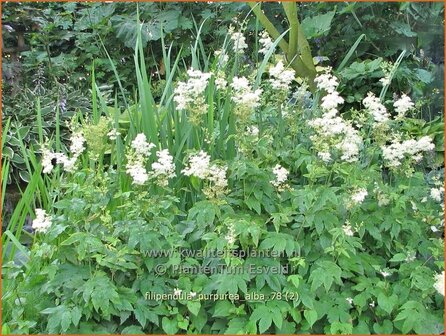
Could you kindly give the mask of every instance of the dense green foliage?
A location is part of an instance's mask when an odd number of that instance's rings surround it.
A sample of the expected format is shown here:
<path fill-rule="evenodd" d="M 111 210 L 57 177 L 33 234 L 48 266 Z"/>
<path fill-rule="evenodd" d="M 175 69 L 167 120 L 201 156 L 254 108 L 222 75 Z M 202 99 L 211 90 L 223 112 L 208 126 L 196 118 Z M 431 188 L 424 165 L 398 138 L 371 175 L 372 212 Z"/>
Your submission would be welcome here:
<path fill-rule="evenodd" d="M 11 165 L 27 183 L 2 235 L 2 327 L 4 333 L 122 333 L 315 334 L 421 334 L 442 332 L 444 312 L 444 126 L 439 101 L 444 88 L 438 82 L 441 57 L 434 56 L 433 42 L 421 33 L 426 18 L 438 18 L 444 6 L 438 4 L 358 3 L 315 3 L 298 5 L 299 18 L 314 55 L 318 73 L 314 91 L 306 77 L 291 70 L 279 48 L 282 38 L 290 42 L 285 21 L 279 3 L 261 5 L 282 36 L 262 52 L 259 35 L 263 30 L 255 16 L 244 3 L 218 4 L 145 3 L 136 11 L 134 4 L 40 3 L 19 9 L 10 3 L 3 14 L 10 22 L 25 20 L 24 13 L 39 13 L 26 19 L 30 28 L 38 21 L 40 29 L 29 34 L 32 49 L 23 54 L 24 71 L 38 72 L 47 81 L 37 90 L 22 90 L 6 102 L 2 197 Z M 392 35 L 417 39 L 417 47 L 389 44 L 385 38 Z M 175 298 L 155 299 L 150 295 L 175 294 Z M 209 250 L 211 255 L 189 255 Z M 425 48 L 425 57 L 419 57 L 420 47 Z M 392 22 L 392 31 L 381 22 Z M 23 105 L 23 114 L 12 112 Z M 246 254 L 254 250 L 264 257 Z M 431 99 L 419 98 L 429 91 Z M 240 21 L 231 22 L 237 12 Z"/>

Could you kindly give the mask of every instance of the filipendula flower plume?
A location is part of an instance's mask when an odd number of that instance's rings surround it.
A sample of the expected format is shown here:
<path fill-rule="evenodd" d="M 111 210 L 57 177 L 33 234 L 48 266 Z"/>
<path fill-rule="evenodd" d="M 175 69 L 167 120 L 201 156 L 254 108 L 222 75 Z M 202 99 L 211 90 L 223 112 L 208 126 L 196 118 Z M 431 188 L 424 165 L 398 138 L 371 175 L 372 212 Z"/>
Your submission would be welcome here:
<path fill-rule="evenodd" d="M 445 272 L 443 271 L 442 273 L 438 274 L 435 275 L 435 282 L 434 287 L 438 292 L 439 293 L 444 296 L 445 294 Z"/>
<path fill-rule="evenodd" d="M 146 137 L 144 133 L 139 133 L 131 143 L 131 147 L 126 156 L 127 160 L 126 168 L 126 172 L 132 177 L 133 184 L 140 185 L 144 184 L 149 179 L 149 175 L 145 167 L 147 159 L 151 153 L 150 151 L 156 146 L 153 144 L 148 142 Z"/>
<path fill-rule="evenodd" d="M 288 90 L 291 83 L 295 78 L 295 71 L 292 69 L 286 69 L 282 61 L 279 61 L 274 67 L 269 68 L 269 74 L 271 78 L 270 82 L 274 90 Z"/>
<path fill-rule="evenodd" d="M 204 97 L 204 93 L 207 87 L 209 80 L 212 75 L 211 73 L 204 73 L 198 70 L 190 69 L 187 72 L 189 77 L 187 82 L 179 82 L 174 90 L 174 100 L 179 110 L 188 110 L 190 121 L 195 125 L 199 124 L 201 116 L 207 112 L 208 106 Z"/>
<path fill-rule="evenodd" d="M 33 221 L 32 224 L 32 228 L 38 233 L 46 233 L 51 225 L 52 224 L 51 217 L 47 215 L 45 210 L 38 208 L 36 209 L 35 210 L 36 217 Z"/>
<path fill-rule="evenodd" d="M 339 83 L 336 77 L 330 73 L 329 67 L 326 72 L 316 77 L 315 82 L 319 90 L 324 90 L 327 94 L 322 99 L 321 108 L 323 113 L 320 117 L 309 121 L 309 125 L 316 131 L 316 134 L 310 137 L 322 161 L 328 163 L 333 159 L 329 149 L 337 149 L 341 154 L 340 159 L 349 162 L 353 162 L 358 160 L 360 146 L 362 145 L 362 139 L 358 132 L 350 123 L 343 120 L 338 114 L 338 106 L 344 103 L 344 99 L 339 94 L 336 90 Z"/>

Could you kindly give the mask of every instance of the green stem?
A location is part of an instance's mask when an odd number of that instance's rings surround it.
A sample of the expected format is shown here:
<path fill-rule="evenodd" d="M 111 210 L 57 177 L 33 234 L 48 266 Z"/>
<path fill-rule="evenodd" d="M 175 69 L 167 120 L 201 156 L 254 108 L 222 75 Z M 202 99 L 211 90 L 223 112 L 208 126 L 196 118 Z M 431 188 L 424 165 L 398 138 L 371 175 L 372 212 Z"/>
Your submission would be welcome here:
<path fill-rule="evenodd" d="M 252 10 L 259 20 L 262 25 L 273 39 L 276 39 L 280 37 L 280 33 L 279 32 L 269 20 L 261 9 L 261 3 L 251 2 L 246 3 L 252 8 Z M 279 47 L 281 48 L 284 53 L 287 53 L 289 47 L 287 42 L 286 41 L 282 39 L 279 43 Z"/>

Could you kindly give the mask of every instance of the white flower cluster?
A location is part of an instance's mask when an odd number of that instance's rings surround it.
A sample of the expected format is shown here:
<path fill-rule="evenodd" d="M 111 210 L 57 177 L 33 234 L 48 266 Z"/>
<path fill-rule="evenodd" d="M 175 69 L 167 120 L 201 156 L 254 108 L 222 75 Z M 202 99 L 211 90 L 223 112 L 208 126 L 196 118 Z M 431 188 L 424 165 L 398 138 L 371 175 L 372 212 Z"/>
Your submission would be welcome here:
<path fill-rule="evenodd" d="M 264 31 L 259 34 L 260 37 L 259 42 L 262 48 L 258 52 L 265 55 L 272 46 L 273 44 L 273 42 L 267 31 Z"/>
<path fill-rule="evenodd" d="M 176 103 L 179 110 L 189 109 L 191 113 L 191 117 L 194 122 L 198 121 L 199 117 L 207 112 L 208 106 L 205 102 L 203 95 L 208 84 L 209 80 L 212 75 L 211 73 L 204 73 L 198 70 L 189 69 L 187 72 L 189 77 L 187 82 L 179 82 L 174 90 L 174 100 Z"/>
<path fill-rule="evenodd" d="M 194 176 L 202 180 L 209 182 L 209 185 L 202 190 L 208 198 L 216 198 L 226 192 L 226 188 L 228 184 L 226 176 L 227 169 L 228 168 L 224 166 L 222 167 L 216 164 L 211 164 L 210 160 L 210 156 L 205 152 L 201 150 L 199 153 L 192 155 L 188 158 L 188 166 L 182 170 L 182 173 L 187 176 Z"/>
<path fill-rule="evenodd" d="M 236 53 L 243 53 L 244 51 L 248 46 L 246 43 L 246 42 L 245 38 L 241 32 L 232 32 L 231 35 L 231 39 L 233 42 L 233 51 Z"/>
<path fill-rule="evenodd" d="M 235 93 L 232 99 L 236 104 L 240 104 L 248 108 L 255 108 L 259 106 L 259 102 L 262 91 L 260 88 L 254 91 L 249 83 L 248 79 L 244 77 L 234 77 L 232 81 L 231 86 Z"/>
<path fill-rule="evenodd" d="M 351 199 L 352 203 L 356 205 L 361 204 L 364 200 L 365 198 L 368 194 L 367 190 L 363 188 L 362 188 L 355 190 L 356 191 L 352 194 Z"/>
<path fill-rule="evenodd" d="M 230 247 L 231 246 L 235 243 L 237 237 L 236 236 L 236 235 L 233 223 L 230 223 L 228 226 L 228 231 L 225 237 L 225 239 Z"/>
<path fill-rule="evenodd" d="M 45 210 L 37 208 L 38 209 L 35 209 L 36 218 L 33 220 L 32 224 L 32 228 L 38 233 L 42 232 L 43 233 L 47 232 L 52 223 L 51 218 L 51 217 L 47 215 Z"/>
<path fill-rule="evenodd" d="M 206 179 L 208 172 L 210 164 L 210 157 L 205 151 L 201 151 L 195 155 L 191 155 L 189 158 L 188 167 L 182 170 L 182 173 L 187 176 L 195 176 L 201 179 Z"/>
<path fill-rule="evenodd" d="M 270 80 L 271 86 L 272 84 L 273 89 L 280 90 L 288 90 L 289 87 L 291 83 L 295 78 L 295 70 L 291 69 L 286 70 L 282 61 L 280 61 L 275 65 L 277 66 L 272 67 L 269 69 L 269 73 L 272 78 Z"/>
<path fill-rule="evenodd" d="M 338 79 L 330 73 L 331 69 L 327 68 L 325 73 L 322 74 L 316 77 L 315 79 L 318 89 L 328 91 L 326 92 L 330 93 L 334 92 L 339 84 Z"/>
<path fill-rule="evenodd" d="M 343 231 L 346 236 L 353 236 L 354 234 L 354 232 L 351 225 L 347 222 L 346 224 L 342 226 Z"/>
<path fill-rule="evenodd" d="M 158 182 L 161 186 L 168 186 L 168 179 L 176 176 L 175 171 L 175 166 L 173 162 L 173 157 L 169 153 L 167 149 L 156 152 L 158 160 L 152 164 L 152 168 L 153 172 L 151 172 L 151 177 L 156 178 Z"/>
<path fill-rule="evenodd" d="M 441 202 L 442 200 L 442 196 L 444 192 L 444 189 L 442 188 L 432 188 L 430 192 L 430 195 L 432 199 L 438 202 Z"/>
<path fill-rule="evenodd" d="M 397 118 L 401 118 L 405 116 L 406 113 L 410 110 L 414 108 L 414 104 L 409 96 L 403 94 L 400 99 L 396 100 L 393 105 L 395 109 L 395 113 L 396 111 L 398 113 Z"/>
<path fill-rule="evenodd" d="M 76 164 L 77 160 L 82 153 L 85 149 L 84 142 L 85 144 L 85 139 L 81 131 L 77 131 L 72 133 L 70 139 L 71 143 L 70 147 L 71 157 L 70 159 L 66 154 L 62 153 L 55 153 L 51 151 L 47 148 L 42 148 L 42 161 L 43 173 L 47 174 L 51 173 L 54 167 L 52 162 L 54 158 L 58 164 L 62 164 L 65 171 L 69 172 L 73 172 Z"/>
<path fill-rule="evenodd" d="M 156 146 L 152 143 L 148 143 L 145 134 L 141 133 L 139 133 L 134 139 L 131 144 L 131 148 L 133 148 L 134 149 L 136 154 L 149 156 L 150 154 L 150 150 Z"/>
<path fill-rule="evenodd" d="M 109 139 L 113 141 L 117 139 L 117 137 L 121 135 L 121 134 L 117 129 L 113 128 L 110 132 L 107 133 L 107 135 L 109 138 Z"/>
<path fill-rule="evenodd" d="M 249 136 L 255 137 L 258 136 L 259 132 L 259 131 L 258 127 L 254 126 L 248 126 L 246 130 Z"/>
<path fill-rule="evenodd" d="M 331 154 L 328 152 L 318 152 L 318 154 L 317 154 L 319 158 L 323 161 L 327 163 L 331 161 Z"/>
<path fill-rule="evenodd" d="M 273 168 L 273 172 L 275 176 L 275 179 L 270 181 L 272 185 L 276 187 L 281 191 L 285 189 L 286 185 L 286 183 L 285 183 L 288 178 L 289 171 L 283 167 L 279 164 L 275 164 L 277 165 Z"/>
<path fill-rule="evenodd" d="M 412 139 L 401 142 L 394 140 L 392 144 L 388 146 L 382 146 L 383 156 L 387 162 L 387 166 L 391 168 L 395 168 L 400 166 L 405 158 L 407 156 L 412 159 L 416 162 L 419 162 L 422 158 L 422 152 L 432 151 L 436 146 L 432 143 L 432 139 L 428 136 L 424 136 L 418 140 Z"/>
<path fill-rule="evenodd" d="M 385 106 L 381 103 L 379 98 L 375 96 L 373 92 L 368 92 L 367 97 L 363 99 L 363 103 L 366 108 L 371 114 L 374 118 L 375 122 L 379 124 L 384 123 L 389 120 L 389 115 Z"/>
<path fill-rule="evenodd" d="M 140 185 L 144 184 L 149 178 L 149 176 L 146 170 L 145 166 L 147 158 L 151 155 L 150 151 L 156 146 L 153 144 L 147 142 L 146 136 L 142 133 L 139 133 L 131 143 L 131 150 L 127 155 L 127 159 L 126 172 L 131 176 L 133 180 L 133 184 Z"/>
<path fill-rule="evenodd" d="M 442 273 L 438 274 L 435 275 L 435 282 L 434 287 L 438 292 L 439 293 L 444 296 L 445 294 L 445 272 L 443 271 Z"/>
<path fill-rule="evenodd" d="M 350 124 L 344 121 L 338 114 L 338 105 L 342 104 L 344 100 L 336 90 L 338 85 L 338 81 L 336 77 L 329 73 L 329 68 L 326 73 L 322 74 L 315 78 L 318 89 L 325 90 L 328 94 L 322 98 L 321 108 L 325 113 L 319 118 L 313 119 L 308 124 L 316 130 L 317 135 L 310 137 L 320 152 L 318 155 L 323 161 L 328 162 L 331 160 L 331 156 L 329 147 L 330 143 L 336 149 L 340 150 L 342 154 L 340 159 L 349 162 L 353 162 L 358 160 L 359 150 L 362 140 L 357 130 L 353 128 Z"/>
<path fill-rule="evenodd" d="M 227 84 L 227 82 L 225 78 L 221 76 L 217 76 L 215 79 L 215 85 L 218 90 L 224 90 L 226 88 Z"/>

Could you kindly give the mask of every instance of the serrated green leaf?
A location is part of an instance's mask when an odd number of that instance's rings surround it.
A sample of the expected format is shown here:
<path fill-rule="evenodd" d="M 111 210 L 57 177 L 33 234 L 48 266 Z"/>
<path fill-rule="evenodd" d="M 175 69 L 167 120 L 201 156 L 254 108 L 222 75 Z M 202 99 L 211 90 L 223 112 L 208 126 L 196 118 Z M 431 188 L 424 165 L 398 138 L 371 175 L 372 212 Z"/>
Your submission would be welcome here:
<path fill-rule="evenodd" d="M 314 310 L 305 310 L 304 312 L 304 316 L 307 322 L 309 323 L 310 327 L 311 328 L 317 320 L 318 315 L 316 311 Z"/>

